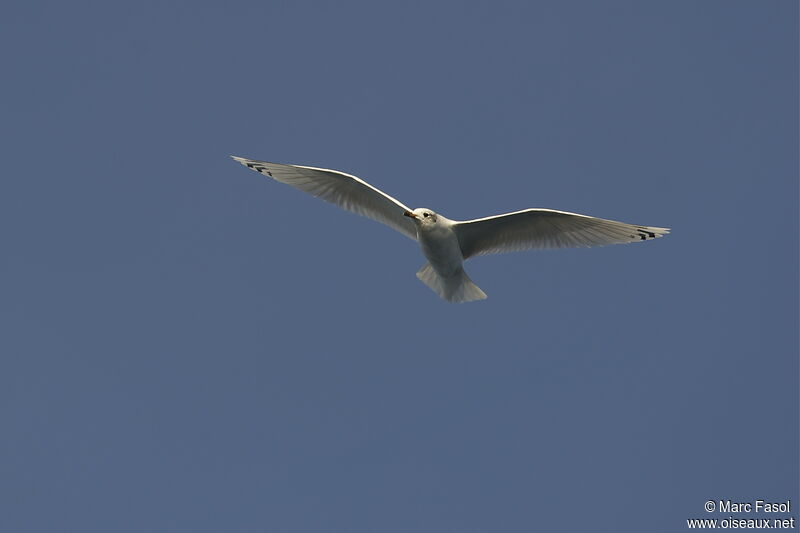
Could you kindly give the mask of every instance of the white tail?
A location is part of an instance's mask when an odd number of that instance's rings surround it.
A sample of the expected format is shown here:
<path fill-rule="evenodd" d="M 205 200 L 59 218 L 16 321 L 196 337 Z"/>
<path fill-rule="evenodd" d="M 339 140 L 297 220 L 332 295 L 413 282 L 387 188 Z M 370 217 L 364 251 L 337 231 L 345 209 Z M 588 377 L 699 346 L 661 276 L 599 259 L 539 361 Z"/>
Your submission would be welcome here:
<path fill-rule="evenodd" d="M 419 279 L 446 301 L 453 303 L 460 303 L 485 299 L 487 298 L 486 294 L 476 285 L 472 281 L 462 267 L 453 275 L 445 278 L 438 275 L 428 262 L 415 274 Z"/>

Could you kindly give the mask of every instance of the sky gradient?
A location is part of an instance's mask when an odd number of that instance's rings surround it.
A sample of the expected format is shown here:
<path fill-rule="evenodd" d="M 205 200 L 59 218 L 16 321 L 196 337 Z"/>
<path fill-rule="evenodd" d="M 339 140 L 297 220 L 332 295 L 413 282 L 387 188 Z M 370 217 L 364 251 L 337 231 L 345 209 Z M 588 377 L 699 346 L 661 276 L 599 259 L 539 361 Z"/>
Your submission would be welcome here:
<path fill-rule="evenodd" d="M 5 253 L 0 256 L 0 423 L 0 530 L 11 532 L 377 532 L 684 531 L 687 518 L 726 518 L 703 510 L 706 500 L 792 500 L 792 516 L 799 517 L 798 353 L 798 3 L 790 0 L 549 2 L 174 2 L 11 2 L 0 13 L 2 171 L 0 213 Z M 251 172 L 228 155 L 338 169 L 360 177 L 412 207 L 428 207 L 457 220 L 534 207 L 558 209 L 672 229 L 671 235 L 653 242 L 604 248 L 522 253 L 471 259 L 466 268 L 489 300 L 461 305 L 443 303 L 413 275 L 425 260 L 415 244 L 400 234 Z"/>

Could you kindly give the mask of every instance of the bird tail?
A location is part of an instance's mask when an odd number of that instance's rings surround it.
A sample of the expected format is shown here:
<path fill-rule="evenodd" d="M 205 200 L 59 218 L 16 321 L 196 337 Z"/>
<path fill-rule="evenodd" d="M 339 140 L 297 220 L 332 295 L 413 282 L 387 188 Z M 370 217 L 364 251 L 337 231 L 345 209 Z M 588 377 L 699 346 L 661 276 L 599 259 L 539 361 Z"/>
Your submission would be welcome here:
<path fill-rule="evenodd" d="M 462 267 L 453 276 L 443 277 L 435 272 L 430 263 L 426 263 L 416 274 L 419 279 L 446 301 L 453 303 L 460 303 L 485 299 L 487 298 L 486 294 L 476 285 L 472 281 Z"/>

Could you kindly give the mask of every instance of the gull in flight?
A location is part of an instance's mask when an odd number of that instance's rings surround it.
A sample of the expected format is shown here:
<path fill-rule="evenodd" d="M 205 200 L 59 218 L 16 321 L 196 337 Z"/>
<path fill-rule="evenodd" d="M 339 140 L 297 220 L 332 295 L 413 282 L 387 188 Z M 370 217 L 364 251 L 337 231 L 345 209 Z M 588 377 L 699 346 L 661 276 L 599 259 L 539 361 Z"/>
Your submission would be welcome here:
<path fill-rule="evenodd" d="M 585 247 L 638 242 L 661 237 L 670 232 L 668 228 L 642 226 L 556 210 L 536 208 L 465 221 L 451 220 L 427 208 L 412 209 L 355 176 L 333 170 L 304 166 L 273 163 L 232 156 L 234 160 L 251 169 L 350 211 L 385 224 L 419 243 L 427 262 L 416 274 L 419 279 L 446 301 L 457 303 L 485 299 L 487 295 L 467 276 L 462 263 L 473 256 L 525 250 L 572 247 Z"/>

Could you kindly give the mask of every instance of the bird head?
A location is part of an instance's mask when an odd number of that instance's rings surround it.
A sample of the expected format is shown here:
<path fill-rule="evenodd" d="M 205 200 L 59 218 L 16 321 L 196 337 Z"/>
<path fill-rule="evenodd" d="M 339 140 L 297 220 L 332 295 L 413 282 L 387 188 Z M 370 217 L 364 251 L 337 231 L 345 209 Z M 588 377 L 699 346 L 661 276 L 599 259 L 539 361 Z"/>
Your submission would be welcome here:
<path fill-rule="evenodd" d="M 438 215 L 433 211 L 429 209 L 425 208 L 418 208 L 411 211 L 406 211 L 403 215 L 410 217 L 414 220 L 416 224 L 425 226 L 432 225 L 436 223 L 438 219 Z"/>

